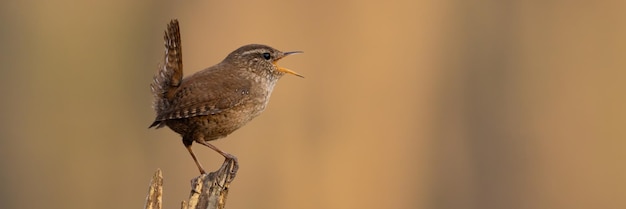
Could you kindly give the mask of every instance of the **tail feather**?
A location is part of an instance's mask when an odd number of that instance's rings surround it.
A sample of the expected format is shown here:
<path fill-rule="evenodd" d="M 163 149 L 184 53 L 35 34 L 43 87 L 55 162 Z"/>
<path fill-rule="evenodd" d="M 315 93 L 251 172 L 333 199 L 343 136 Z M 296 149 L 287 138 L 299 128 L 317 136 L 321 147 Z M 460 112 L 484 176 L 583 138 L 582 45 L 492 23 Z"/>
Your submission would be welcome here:
<path fill-rule="evenodd" d="M 148 128 L 156 127 L 156 129 L 160 128 L 164 126 L 164 122 L 162 121 L 154 121 Z"/>
<path fill-rule="evenodd" d="M 165 112 L 169 109 L 171 97 L 181 83 L 183 75 L 182 55 L 182 51 L 180 33 L 178 21 L 174 18 L 168 25 L 164 35 L 164 42 L 165 50 L 164 63 L 159 66 L 159 70 L 155 75 L 153 81 L 150 86 L 154 98 L 153 107 L 157 114 Z"/>

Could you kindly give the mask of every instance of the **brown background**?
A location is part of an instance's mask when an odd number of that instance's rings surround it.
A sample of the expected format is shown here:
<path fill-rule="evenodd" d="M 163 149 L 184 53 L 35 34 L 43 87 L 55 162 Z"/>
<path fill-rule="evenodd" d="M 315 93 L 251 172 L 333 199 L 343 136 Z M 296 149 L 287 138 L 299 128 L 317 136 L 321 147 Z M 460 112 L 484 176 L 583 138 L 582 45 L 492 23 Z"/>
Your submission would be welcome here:
<path fill-rule="evenodd" d="M 247 43 L 264 43 L 282 50 L 302 50 L 306 53 L 283 60 L 280 64 L 307 76 L 303 79 L 288 75 L 279 82 L 267 112 L 237 132 L 213 144 L 239 157 L 241 169 L 229 195 L 228 208 L 436 208 L 626 208 L 626 22 L 626 1 L 461 1 L 296 1 L 220 2 L 136 1 L 117 0 L 109 1 L 3 1 L 0 5 L 0 208 L 142 208 L 151 174 L 160 167 L 165 175 L 165 208 L 176 208 L 189 195 L 189 180 L 199 174 L 178 136 L 168 129 L 147 130 L 155 115 L 151 108 L 150 81 L 162 56 L 162 33 L 169 19 L 178 18 L 181 22 L 186 75 L 218 62 L 231 51 Z M 217 153 L 196 145 L 196 151 L 207 169 L 215 170 L 223 160 Z"/>

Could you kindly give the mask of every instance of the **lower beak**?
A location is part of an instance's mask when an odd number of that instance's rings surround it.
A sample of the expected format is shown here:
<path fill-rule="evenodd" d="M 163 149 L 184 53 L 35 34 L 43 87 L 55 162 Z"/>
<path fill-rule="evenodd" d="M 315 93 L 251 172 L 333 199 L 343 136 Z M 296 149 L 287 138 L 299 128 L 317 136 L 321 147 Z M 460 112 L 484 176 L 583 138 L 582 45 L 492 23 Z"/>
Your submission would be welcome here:
<path fill-rule="evenodd" d="M 286 68 L 281 67 L 277 67 L 277 70 L 280 72 L 291 74 L 299 77 L 304 78 L 303 76 L 293 71 Z"/>

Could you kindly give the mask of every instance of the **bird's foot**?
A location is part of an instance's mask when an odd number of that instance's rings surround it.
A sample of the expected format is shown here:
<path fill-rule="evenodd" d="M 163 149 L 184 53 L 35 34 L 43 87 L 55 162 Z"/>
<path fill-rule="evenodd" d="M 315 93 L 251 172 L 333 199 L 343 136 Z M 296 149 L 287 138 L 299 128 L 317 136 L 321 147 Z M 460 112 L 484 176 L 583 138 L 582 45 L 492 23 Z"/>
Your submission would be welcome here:
<path fill-rule="evenodd" d="M 235 177 L 239 167 L 237 157 L 236 157 L 233 155 L 226 153 L 224 153 L 225 160 L 220 169 L 222 171 L 229 172 L 229 173 L 227 181 L 229 184 L 234 178 Z"/>

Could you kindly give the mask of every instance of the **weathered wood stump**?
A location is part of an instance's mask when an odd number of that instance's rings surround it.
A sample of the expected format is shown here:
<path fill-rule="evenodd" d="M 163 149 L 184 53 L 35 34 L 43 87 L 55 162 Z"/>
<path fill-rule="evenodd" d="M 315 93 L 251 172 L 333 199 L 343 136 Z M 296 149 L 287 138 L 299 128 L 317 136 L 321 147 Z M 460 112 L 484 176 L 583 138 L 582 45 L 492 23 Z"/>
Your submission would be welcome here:
<path fill-rule="evenodd" d="M 236 174 L 235 161 L 227 159 L 218 170 L 208 174 L 204 174 L 192 179 L 190 196 L 188 200 L 184 200 L 181 204 L 181 209 L 223 209 L 225 206 L 230 183 L 234 180 Z M 155 173 L 151 182 L 146 200 L 145 209 L 162 209 L 163 185 L 163 178 L 161 170 L 159 168 Z"/>

